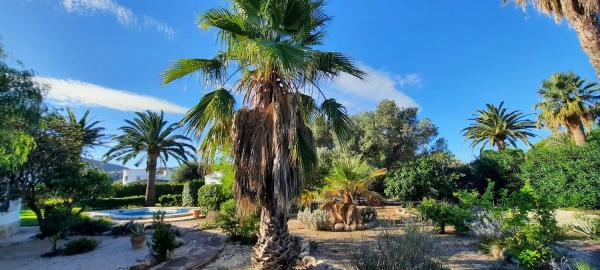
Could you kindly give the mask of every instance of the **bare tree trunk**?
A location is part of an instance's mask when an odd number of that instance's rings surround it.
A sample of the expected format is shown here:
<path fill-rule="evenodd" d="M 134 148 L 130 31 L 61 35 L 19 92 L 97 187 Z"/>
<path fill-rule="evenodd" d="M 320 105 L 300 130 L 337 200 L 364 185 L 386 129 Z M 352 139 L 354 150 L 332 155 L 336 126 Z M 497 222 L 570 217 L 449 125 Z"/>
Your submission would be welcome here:
<path fill-rule="evenodd" d="M 565 15 L 571 26 L 576 31 L 582 48 L 586 54 L 587 54 L 592 65 L 595 69 L 598 77 L 600 78 L 600 26 L 598 22 L 597 14 L 591 15 L 585 14 L 585 12 L 576 9 L 574 12 L 567 12 Z M 570 5 L 566 5 L 565 8 L 575 8 Z"/>
<path fill-rule="evenodd" d="M 252 256 L 252 264 L 257 269 L 288 269 L 292 259 L 295 258 L 294 242 L 289 234 L 287 226 L 287 217 L 278 210 L 262 207 L 261 214 L 261 222 L 257 242 L 253 249 Z"/>
<path fill-rule="evenodd" d="M 156 171 L 158 154 L 154 153 L 148 153 L 148 161 L 147 165 L 148 175 L 146 190 L 145 197 L 145 205 L 148 206 L 153 206 L 155 203 L 155 187 Z"/>

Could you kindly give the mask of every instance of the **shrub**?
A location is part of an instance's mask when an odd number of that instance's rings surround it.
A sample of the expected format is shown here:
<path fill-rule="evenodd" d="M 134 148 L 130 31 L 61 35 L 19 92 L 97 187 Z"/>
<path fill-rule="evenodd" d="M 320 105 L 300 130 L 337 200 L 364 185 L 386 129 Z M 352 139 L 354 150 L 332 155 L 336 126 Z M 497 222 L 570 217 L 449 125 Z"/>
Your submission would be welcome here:
<path fill-rule="evenodd" d="M 201 180 L 196 180 L 189 182 L 185 183 L 183 188 L 182 195 L 182 205 L 187 207 L 196 206 L 197 204 L 197 199 L 198 189 L 205 183 Z"/>
<path fill-rule="evenodd" d="M 175 182 L 182 183 L 196 179 L 203 179 L 203 173 L 205 169 L 205 165 L 197 161 L 187 161 L 179 165 L 173 172 L 171 176 L 171 180 Z"/>
<path fill-rule="evenodd" d="M 116 237 L 117 236 L 121 236 L 131 234 L 135 228 L 138 224 L 134 223 L 133 221 L 129 221 L 129 222 L 123 224 L 117 225 L 112 227 L 111 232 L 112 235 Z"/>
<path fill-rule="evenodd" d="M 176 194 L 170 194 L 166 195 L 163 195 L 159 197 L 158 201 L 161 206 L 182 206 L 182 195 Z"/>
<path fill-rule="evenodd" d="M 377 212 L 375 208 L 368 206 L 360 210 L 362 221 L 364 223 L 368 223 L 376 220 L 377 218 Z"/>
<path fill-rule="evenodd" d="M 98 243 L 95 239 L 91 238 L 90 238 L 85 237 L 74 240 L 72 240 L 66 243 L 61 253 L 64 255 L 72 255 L 84 253 L 94 250 L 98 245 Z"/>
<path fill-rule="evenodd" d="M 251 214 L 243 218 L 238 217 L 236 213 L 236 203 L 234 199 L 230 199 L 221 204 L 221 208 L 218 217 L 217 224 L 229 235 L 231 240 L 235 241 L 239 241 L 245 244 L 254 244 L 257 240 L 257 234 L 259 226 L 259 218 L 255 214 Z"/>
<path fill-rule="evenodd" d="M 72 212 L 68 209 L 64 207 L 46 207 L 44 210 L 44 217 L 43 221 L 40 225 L 41 237 L 50 237 L 52 244 L 52 250 L 51 255 L 57 251 L 57 241 L 65 237 L 68 232 L 71 225 L 72 220 L 73 216 Z"/>
<path fill-rule="evenodd" d="M 390 172 L 384 181 L 385 185 L 385 194 L 388 196 L 398 197 L 402 199 L 411 201 L 420 200 L 425 197 L 430 197 L 438 199 L 450 198 L 456 186 L 456 181 L 463 175 L 457 171 L 459 163 L 451 154 L 440 152 L 430 154 L 420 157 L 404 166 L 399 170 Z"/>
<path fill-rule="evenodd" d="M 578 146 L 571 144 L 565 144 L 531 149 L 527 155 L 527 159 L 521 167 L 522 175 L 524 179 L 530 181 L 535 191 L 541 195 L 547 196 L 550 201 L 555 202 L 557 207 L 593 208 L 600 206 L 600 157 L 600 144 L 594 143 L 588 143 L 582 146 Z"/>
<path fill-rule="evenodd" d="M 491 180 L 495 183 L 495 191 L 497 192 L 503 189 L 507 189 L 511 192 L 516 191 L 522 186 L 523 182 L 520 176 L 520 167 L 525 160 L 525 153 L 519 149 L 506 149 L 500 152 L 492 150 L 484 150 L 479 157 L 470 164 L 474 172 L 474 177 L 477 178 L 480 183 L 485 184 L 486 181 Z"/>
<path fill-rule="evenodd" d="M 377 232 L 374 241 L 369 241 L 355 249 L 357 251 L 348 251 L 348 255 L 351 266 L 355 269 L 362 270 L 380 269 L 399 270 L 427 270 L 448 269 L 441 264 L 441 260 L 436 254 L 436 243 L 429 225 L 424 222 L 413 220 L 408 220 L 404 228 L 404 233 L 399 232 L 390 227 L 385 227 Z"/>
<path fill-rule="evenodd" d="M 125 185 L 120 184 L 122 183 L 116 183 L 112 185 L 112 197 L 118 198 L 136 196 L 145 196 L 146 188 L 146 181 L 141 181 Z M 183 189 L 183 184 L 179 183 L 156 183 L 155 190 L 155 194 L 158 199 L 161 195 L 173 194 L 181 194 Z"/>
<path fill-rule="evenodd" d="M 453 225 L 456 232 L 465 232 L 469 230 L 465 222 L 470 221 L 471 217 L 470 211 L 455 205 L 426 198 L 417 207 L 418 210 L 424 217 L 433 221 L 439 225 L 440 233 L 444 234 L 446 225 Z"/>
<path fill-rule="evenodd" d="M 330 223 L 330 219 L 331 215 L 329 211 L 325 210 L 317 209 L 312 211 L 308 208 L 306 208 L 302 211 L 299 211 L 297 215 L 297 219 L 310 230 L 322 231 L 330 229 L 331 224 Z"/>
<path fill-rule="evenodd" d="M 162 211 L 160 211 L 154 215 L 153 220 L 153 227 L 154 231 L 151 239 L 148 243 L 148 248 L 149 246 L 152 255 L 158 262 L 162 262 L 166 260 L 170 254 L 176 247 L 176 236 L 175 232 L 171 229 L 171 225 L 164 222 L 164 217 L 165 213 Z"/>
<path fill-rule="evenodd" d="M 130 196 L 132 197 L 112 198 L 100 198 L 89 202 L 89 206 L 96 209 L 111 209 L 122 208 L 128 206 L 138 206 L 140 207 L 144 205 L 145 200 L 145 196 Z"/>
<path fill-rule="evenodd" d="M 90 217 L 86 215 L 82 215 L 77 218 L 75 218 L 74 222 L 71 224 L 70 231 L 77 234 L 86 235 L 96 235 L 111 230 L 113 224 L 108 220 L 100 218 L 101 219 L 95 219 Z"/>
<path fill-rule="evenodd" d="M 198 190 L 198 205 L 204 214 L 210 211 L 215 211 L 219 210 L 219 205 L 224 199 L 222 194 L 220 185 L 216 184 L 210 184 L 202 186 Z"/>

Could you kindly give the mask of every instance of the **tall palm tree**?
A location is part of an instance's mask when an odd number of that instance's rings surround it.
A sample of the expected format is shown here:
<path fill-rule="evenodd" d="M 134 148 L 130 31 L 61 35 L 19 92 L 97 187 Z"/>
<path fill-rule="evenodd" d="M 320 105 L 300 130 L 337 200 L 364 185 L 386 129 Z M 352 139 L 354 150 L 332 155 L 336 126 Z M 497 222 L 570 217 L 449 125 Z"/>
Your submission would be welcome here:
<path fill-rule="evenodd" d="M 570 72 L 568 73 L 556 73 L 552 75 L 547 79 L 543 81 L 542 86 L 538 93 L 541 95 L 542 99 L 535 107 L 541 110 L 537 123 L 538 127 L 545 126 L 555 131 L 564 126 L 572 137 L 576 144 L 580 145 L 585 143 L 585 133 L 584 126 L 592 127 L 594 121 L 594 108 L 600 100 L 600 88 L 598 88 L 596 83 L 587 83 L 576 74 Z"/>
<path fill-rule="evenodd" d="M 88 147 L 92 148 L 99 145 L 103 144 L 102 140 L 106 135 L 104 134 L 105 128 L 97 125 L 101 122 L 99 121 L 93 121 L 89 118 L 89 110 L 86 110 L 82 116 L 78 120 L 74 112 L 71 108 L 67 107 L 67 113 L 68 121 L 70 125 L 76 127 L 81 133 L 83 137 L 82 140 L 82 148 Z"/>
<path fill-rule="evenodd" d="M 538 10 L 554 18 L 558 24 L 564 17 L 569 24 L 577 33 L 581 46 L 595 69 L 598 77 L 600 77 L 600 25 L 598 19 L 598 15 L 600 11 L 600 0 L 503 0 L 503 3 L 512 2 L 524 8 L 529 4 Z"/>
<path fill-rule="evenodd" d="M 464 135 L 467 139 L 472 141 L 471 146 L 475 146 L 482 143 L 481 151 L 488 144 L 492 147 L 496 146 L 500 152 L 505 149 L 507 141 L 516 148 L 516 142 L 520 140 L 527 145 L 531 145 L 528 138 L 536 136 L 528 130 L 535 128 L 535 122 L 524 117 L 528 116 L 518 110 L 509 112 L 503 105 L 502 101 L 498 107 L 492 104 L 486 104 L 486 109 L 478 110 L 474 118 L 468 120 L 472 121 L 470 126 L 462 130 Z"/>
<path fill-rule="evenodd" d="M 313 48 L 321 44 L 325 35 L 324 28 L 330 18 L 323 10 L 323 0 L 233 0 L 232 9 L 212 9 L 201 15 L 198 20 L 199 26 L 206 29 L 216 29 L 223 48 L 211 59 L 180 59 L 163 73 L 163 82 L 167 83 L 193 73 L 198 73 L 216 90 L 205 95 L 195 107 L 182 120 L 190 130 L 204 137 L 200 149 L 204 156 L 212 156 L 217 150 L 231 147 L 236 169 L 234 192 L 239 209 L 253 209 L 256 204 L 261 208 L 261 219 L 258 242 L 253 250 L 252 261 L 256 269 L 282 269 L 293 257 L 293 244 L 287 230 L 288 213 L 290 206 L 301 192 L 304 175 L 312 169 L 316 162 L 316 156 L 312 133 L 306 124 L 320 116 L 342 140 L 349 138 L 353 125 L 343 106 L 332 99 L 327 99 L 318 87 L 319 82 L 346 73 L 362 78 L 365 74 L 353 65 L 352 61 L 342 53 L 321 51 Z M 243 107 L 235 111 L 233 92 L 243 95 Z M 319 107 L 312 96 L 313 92 L 322 94 L 324 100 Z M 223 85 L 231 85 L 231 89 L 223 89 Z"/>
<path fill-rule="evenodd" d="M 195 150 L 193 146 L 187 143 L 191 140 L 184 135 L 174 134 L 180 126 L 176 123 L 170 124 L 164 119 L 162 110 L 160 114 L 149 111 L 144 112 L 136 112 L 137 117 L 132 120 L 124 120 L 128 124 L 119 128 L 122 133 L 113 138 L 118 143 L 105 154 L 106 160 L 116 159 L 124 164 L 130 160 L 137 158 L 138 154 L 143 156 L 135 162 L 136 167 L 146 159 L 146 169 L 149 175 L 147 180 L 147 184 L 145 198 L 145 203 L 148 207 L 155 204 L 155 185 L 157 162 L 160 161 L 165 167 L 169 157 L 173 157 L 179 162 L 183 162 L 193 155 Z"/>

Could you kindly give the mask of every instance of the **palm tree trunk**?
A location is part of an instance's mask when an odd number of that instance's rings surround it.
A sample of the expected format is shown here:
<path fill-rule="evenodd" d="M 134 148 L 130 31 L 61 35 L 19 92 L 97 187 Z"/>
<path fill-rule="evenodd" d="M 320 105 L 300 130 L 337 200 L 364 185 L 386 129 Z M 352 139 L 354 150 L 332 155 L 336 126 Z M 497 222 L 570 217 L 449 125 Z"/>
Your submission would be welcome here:
<path fill-rule="evenodd" d="M 252 264 L 257 269 L 288 269 L 291 262 L 290 260 L 295 257 L 293 253 L 295 251 L 294 246 L 294 242 L 289 234 L 287 226 L 287 217 L 279 211 L 262 206 L 261 215 L 261 222 L 257 242 L 253 249 L 252 258 Z"/>
<path fill-rule="evenodd" d="M 581 145 L 585 144 L 585 142 L 586 138 L 584 129 L 582 124 L 577 124 L 579 125 L 574 125 L 569 128 L 571 134 L 576 145 Z"/>
<path fill-rule="evenodd" d="M 156 153 L 148 153 L 148 164 L 147 162 L 148 177 L 145 196 L 145 205 L 148 206 L 153 206 L 155 203 L 155 189 L 156 171 L 158 154 Z"/>
<path fill-rule="evenodd" d="M 591 16 L 587 14 L 582 10 L 578 10 L 578 7 L 574 7 L 573 4 L 568 4 L 564 7 L 575 9 L 571 12 L 564 13 L 571 26 L 576 31 L 582 48 L 588 56 L 591 63 L 595 69 L 598 77 L 600 78 L 600 26 L 596 15 Z"/>
<path fill-rule="evenodd" d="M 498 149 L 499 153 L 500 152 L 506 149 L 506 146 L 505 141 L 501 140 L 497 140 L 499 141 L 496 141 L 496 145 Z"/>

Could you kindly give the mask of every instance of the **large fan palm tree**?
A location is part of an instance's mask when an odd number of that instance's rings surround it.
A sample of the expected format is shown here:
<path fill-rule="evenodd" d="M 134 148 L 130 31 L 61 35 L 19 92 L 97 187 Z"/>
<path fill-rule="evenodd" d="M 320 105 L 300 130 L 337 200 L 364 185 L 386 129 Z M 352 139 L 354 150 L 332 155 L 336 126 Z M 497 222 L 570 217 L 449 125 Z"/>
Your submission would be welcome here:
<path fill-rule="evenodd" d="M 547 79 L 543 81 L 542 86 L 538 93 L 542 96 L 542 101 L 534 106 L 542 111 L 538 116 L 538 127 L 545 126 L 555 131 L 564 126 L 576 144 L 580 145 L 585 143 L 585 133 L 584 126 L 592 127 L 594 120 L 594 107 L 600 100 L 600 90 L 596 83 L 587 83 L 573 72 L 567 73 L 556 73 L 552 75 Z"/>
<path fill-rule="evenodd" d="M 481 150 L 488 144 L 492 147 L 496 146 L 499 152 L 506 148 L 506 140 L 516 148 L 516 142 L 520 140 L 527 145 L 530 145 L 528 138 L 536 135 L 528 130 L 535 128 L 535 122 L 524 117 L 528 116 L 518 110 L 509 112 L 504 106 L 504 101 L 498 106 L 491 104 L 486 104 L 486 109 L 478 110 L 475 118 L 469 119 L 473 123 L 462 131 L 467 139 L 472 141 L 471 146 L 475 146 L 483 143 Z"/>
<path fill-rule="evenodd" d="M 146 159 L 146 168 L 148 175 L 145 199 L 145 203 L 148 207 L 155 204 L 155 185 L 157 162 L 160 161 L 165 167 L 169 157 L 173 157 L 179 162 L 185 161 L 194 154 L 195 150 L 193 146 L 188 143 L 190 139 L 184 135 L 174 134 L 180 126 L 176 123 L 170 124 L 164 119 L 162 110 L 160 114 L 149 111 L 136 113 L 137 117 L 132 120 L 124 120 L 128 124 L 119 128 L 122 133 L 113 138 L 118 143 L 105 154 L 106 160 L 115 159 L 120 161 L 124 164 L 130 160 L 135 159 L 140 155 L 143 156 L 134 163 L 136 167 Z"/>
<path fill-rule="evenodd" d="M 101 121 L 94 121 L 89 118 L 89 110 L 86 110 L 79 120 L 71 108 L 67 108 L 67 115 L 69 124 L 77 128 L 81 133 L 83 137 L 82 140 L 82 146 L 83 148 L 87 147 L 92 148 L 99 145 L 103 144 L 102 140 L 106 135 L 104 134 L 105 128 L 98 126 Z"/>
<path fill-rule="evenodd" d="M 538 10 L 553 17 L 558 24 L 563 18 L 567 20 L 570 26 L 576 31 L 582 48 L 589 58 L 596 71 L 598 77 L 600 77 L 600 25 L 598 20 L 598 16 L 600 11 L 600 0 L 503 0 L 504 3 L 512 1 L 524 8 L 529 4 Z"/>
<path fill-rule="evenodd" d="M 261 208 L 261 221 L 257 245 L 253 248 L 252 260 L 254 267 L 261 269 L 284 269 L 294 256 L 294 247 L 287 230 L 288 210 L 301 191 L 304 176 L 317 163 L 312 134 L 306 123 L 318 117 L 322 117 L 342 141 L 349 137 L 353 125 L 343 106 L 332 99 L 327 99 L 318 87 L 320 81 L 333 78 L 344 72 L 361 78 L 365 74 L 354 66 L 350 59 L 341 53 L 320 51 L 314 48 L 323 42 L 325 25 L 331 19 L 323 11 L 323 0 L 233 0 L 232 9 L 212 9 L 201 15 L 198 20 L 199 26 L 206 29 L 217 29 L 223 49 L 210 59 L 183 59 L 176 62 L 163 75 L 163 82 L 167 83 L 193 73 L 198 73 L 212 86 L 218 89 L 205 95 L 200 101 L 182 120 L 190 130 L 203 137 L 200 149 L 204 157 L 209 157 L 218 151 L 230 148 L 234 158 L 236 170 L 234 192 L 239 209 L 254 209 L 255 204 Z M 235 111 L 233 92 L 243 95 L 243 107 Z M 313 92 L 323 95 L 323 102 L 319 107 L 312 96 Z M 231 89 L 223 89 L 227 85 L 231 85 Z"/>

